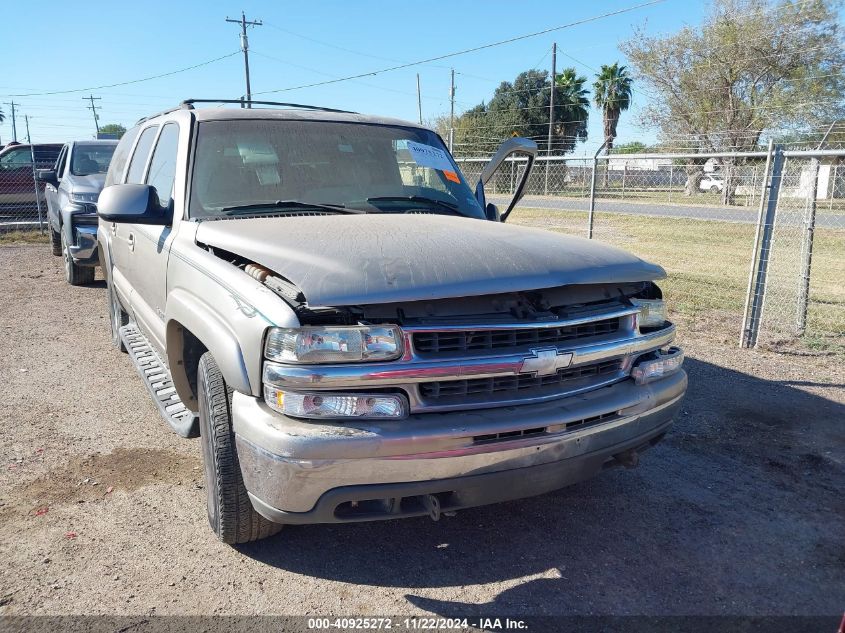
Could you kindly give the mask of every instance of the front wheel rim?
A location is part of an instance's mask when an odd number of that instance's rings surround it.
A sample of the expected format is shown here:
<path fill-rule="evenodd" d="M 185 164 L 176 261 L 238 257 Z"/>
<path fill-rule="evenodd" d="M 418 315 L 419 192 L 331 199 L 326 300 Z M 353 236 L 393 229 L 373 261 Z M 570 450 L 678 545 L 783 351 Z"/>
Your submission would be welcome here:
<path fill-rule="evenodd" d="M 63 256 L 66 278 L 68 281 L 70 280 L 71 266 L 69 251 L 64 233 L 62 233 L 61 236 L 62 256 Z"/>

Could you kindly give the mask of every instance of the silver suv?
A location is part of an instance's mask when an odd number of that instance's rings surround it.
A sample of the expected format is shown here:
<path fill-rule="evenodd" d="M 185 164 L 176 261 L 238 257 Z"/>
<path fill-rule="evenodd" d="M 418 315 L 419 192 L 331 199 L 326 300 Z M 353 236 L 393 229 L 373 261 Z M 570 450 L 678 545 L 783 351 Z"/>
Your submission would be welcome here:
<path fill-rule="evenodd" d="M 688 383 L 656 280 L 665 277 L 664 269 L 601 243 L 503 223 L 524 190 L 537 149 L 531 140 L 509 139 L 471 187 L 435 132 L 408 122 L 318 108 L 266 109 L 194 109 L 195 101 L 143 120 L 126 134 L 116 150 L 99 203 L 99 247 L 108 282 L 113 343 L 130 354 L 165 419 L 182 436 L 200 435 L 205 467 L 208 517 L 215 533 L 226 543 L 244 542 L 273 534 L 283 524 L 363 521 L 425 515 L 435 518 L 460 509 L 552 491 L 616 465 L 634 466 L 640 452 L 662 439 L 679 407 Z M 484 186 L 510 156 L 527 164 L 513 200 L 503 212 L 485 201 Z"/>
<path fill-rule="evenodd" d="M 73 285 L 82 285 L 94 282 L 95 268 L 98 264 L 97 232 L 98 218 L 96 214 L 98 196 L 103 187 L 110 160 L 117 144 L 116 140 L 86 140 L 67 143 L 62 147 L 53 169 L 37 171 L 38 180 L 45 183 L 45 194 L 47 205 L 47 215 L 53 255 L 63 256 L 66 280 Z"/>

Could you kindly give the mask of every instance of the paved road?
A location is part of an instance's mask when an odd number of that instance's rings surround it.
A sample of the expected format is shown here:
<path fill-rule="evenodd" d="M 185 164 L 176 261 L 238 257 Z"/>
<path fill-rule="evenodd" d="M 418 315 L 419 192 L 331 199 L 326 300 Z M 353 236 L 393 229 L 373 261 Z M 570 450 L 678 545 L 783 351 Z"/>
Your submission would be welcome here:
<path fill-rule="evenodd" d="M 638 469 L 609 471 L 596 478 L 550 495 L 461 512 L 438 522 L 416 519 L 369 524 L 292 527 L 265 541 L 234 549 L 217 542 L 206 524 L 200 443 L 175 436 L 161 419 L 128 358 L 110 346 L 105 285 L 74 288 L 64 283 L 59 262 L 44 246 L 0 248 L 0 331 L 3 337 L 0 371 L 4 400 L 0 423 L 0 614 L 245 614 L 376 615 L 421 613 L 450 615 L 611 614 L 822 614 L 841 617 L 845 579 L 842 492 L 845 488 L 845 390 L 845 367 L 826 357 L 786 357 L 714 343 L 685 334 L 691 388 L 679 419 L 664 442 L 645 454 Z"/>
<path fill-rule="evenodd" d="M 728 207 L 709 205 L 688 205 L 669 203 L 618 201 L 599 199 L 596 204 L 596 211 L 634 215 L 661 216 L 678 218 L 747 223 L 756 224 L 759 210 L 751 207 Z M 589 200 L 585 198 L 565 198 L 546 196 L 526 196 L 520 203 L 520 208 L 538 208 L 562 211 L 588 212 L 589 208 Z M 845 229 L 845 214 L 831 213 L 821 209 L 817 214 L 816 226 L 820 228 L 834 228 Z M 790 203 L 788 210 L 781 211 L 779 221 L 781 225 L 800 226 L 803 220 L 799 201 L 795 200 Z M 489 201 L 501 206 L 507 204 L 509 197 L 498 196 L 489 196 Z"/>

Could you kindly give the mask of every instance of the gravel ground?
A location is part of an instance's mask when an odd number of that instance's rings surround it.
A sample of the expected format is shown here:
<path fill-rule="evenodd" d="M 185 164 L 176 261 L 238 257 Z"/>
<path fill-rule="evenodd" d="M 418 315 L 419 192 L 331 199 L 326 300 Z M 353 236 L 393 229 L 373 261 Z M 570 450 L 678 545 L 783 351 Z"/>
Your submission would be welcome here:
<path fill-rule="evenodd" d="M 127 357 L 109 346 L 104 285 L 76 289 L 64 283 L 58 259 L 49 256 L 46 246 L 0 246 L 1 379 L 3 386 L 0 487 L 0 614 L 408 614 L 413 613 L 460 614 L 841 614 L 845 599 L 845 426 L 845 370 L 841 358 L 744 352 L 705 337 L 682 338 L 689 353 L 690 390 L 682 414 L 666 441 L 645 455 L 638 469 L 610 471 L 597 478 L 542 497 L 466 511 L 436 523 L 423 519 L 356 525 L 291 527 L 269 540 L 234 549 L 216 541 L 206 523 L 199 443 L 177 437 L 161 420 Z"/>

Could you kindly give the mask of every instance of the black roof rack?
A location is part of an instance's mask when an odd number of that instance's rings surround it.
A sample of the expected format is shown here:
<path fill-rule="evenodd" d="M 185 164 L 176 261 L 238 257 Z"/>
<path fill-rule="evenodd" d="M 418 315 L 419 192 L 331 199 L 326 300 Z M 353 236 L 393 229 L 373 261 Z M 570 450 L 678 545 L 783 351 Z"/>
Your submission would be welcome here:
<path fill-rule="evenodd" d="M 143 117 L 137 121 L 135 125 L 139 125 L 145 121 L 160 116 L 182 109 L 193 109 L 193 106 L 189 102 L 190 100 L 181 102 L 178 106 L 166 109 L 157 113 Z"/>
<path fill-rule="evenodd" d="M 182 101 L 179 105 L 142 118 L 137 121 L 135 125 L 139 125 L 147 120 L 173 112 L 182 109 L 194 109 L 193 104 L 210 103 L 249 105 L 270 105 L 337 113 L 357 114 L 356 112 L 317 106 L 284 102 L 246 100 L 242 99 L 187 99 Z"/>
<path fill-rule="evenodd" d="M 220 103 L 250 105 L 263 105 L 280 106 L 328 112 L 337 113 L 341 113 L 358 114 L 350 111 L 324 107 L 293 103 L 269 101 L 262 101 L 238 99 L 186 99 L 180 103 L 180 107 L 185 107 L 192 108 L 194 103 Z"/>

